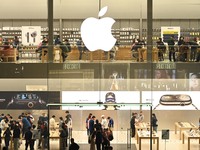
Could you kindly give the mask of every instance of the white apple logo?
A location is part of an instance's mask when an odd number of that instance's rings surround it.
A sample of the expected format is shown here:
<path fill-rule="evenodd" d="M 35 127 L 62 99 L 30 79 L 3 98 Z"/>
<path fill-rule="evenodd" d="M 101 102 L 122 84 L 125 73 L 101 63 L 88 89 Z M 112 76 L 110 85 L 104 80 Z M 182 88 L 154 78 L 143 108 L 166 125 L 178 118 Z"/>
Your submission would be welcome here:
<path fill-rule="evenodd" d="M 88 50 L 93 51 L 100 49 L 106 51 L 110 51 L 115 44 L 116 43 L 116 39 L 113 36 L 111 32 L 111 28 L 115 21 L 113 18 L 107 17 L 100 19 L 99 19 L 91 17 L 84 20 L 81 26 L 81 37 L 85 45 L 88 49 Z M 107 12 L 107 6 L 103 8 L 100 11 L 98 16 L 101 17 Z"/>

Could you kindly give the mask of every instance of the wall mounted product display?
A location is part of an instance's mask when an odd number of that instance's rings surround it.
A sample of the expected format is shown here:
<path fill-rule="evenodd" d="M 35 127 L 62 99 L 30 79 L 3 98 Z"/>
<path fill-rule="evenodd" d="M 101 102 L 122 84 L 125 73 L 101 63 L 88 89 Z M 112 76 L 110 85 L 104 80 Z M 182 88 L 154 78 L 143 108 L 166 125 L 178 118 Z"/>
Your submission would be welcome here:
<path fill-rule="evenodd" d="M 153 105 L 153 109 L 160 110 L 198 110 L 200 109 L 200 105 L 199 101 L 198 96 L 200 93 L 200 92 L 194 91 L 173 91 L 155 91 L 151 92 L 142 92 L 142 102 L 146 102 L 147 100 L 151 98 Z"/>
<path fill-rule="evenodd" d="M 116 104 L 121 103 L 139 103 L 140 99 L 140 93 L 135 91 L 63 91 L 62 94 L 62 103 L 77 103 L 77 106 L 73 106 L 71 107 L 67 106 L 63 106 L 62 109 L 65 110 L 71 109 L 72 110 L 98 110 L 107 109 L 107 105 L 101 106 L 96 103 L 107 104 L 113 104 L 113 107 L 115 107 L 115 109 L 124 110 L 131 110 L 129 109 L 139 110 L 139 107 L 137 106 L 119 106 Z M 79 107 L 78 103 L 82 103 L 86 105 L 84 106 Z M 87 106 L 87 103 L 94 103 L 94 105 L 92 106 Z"/>
<path fill-rule="evenodd" d="M 59 103 L 60 101 L 60 92 L 45 92 L 31 91 L 21 91 L 19 92 L 0 92 L 0 109 L 36 109 L 47 109 L 46 104 L 50 102 L 53 103 Z"/>

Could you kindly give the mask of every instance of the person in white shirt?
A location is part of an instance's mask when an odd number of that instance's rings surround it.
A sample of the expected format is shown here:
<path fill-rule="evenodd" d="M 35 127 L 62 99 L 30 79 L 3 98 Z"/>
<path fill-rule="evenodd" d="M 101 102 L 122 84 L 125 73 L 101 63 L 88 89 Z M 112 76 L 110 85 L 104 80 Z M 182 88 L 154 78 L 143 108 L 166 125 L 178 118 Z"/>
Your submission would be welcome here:
<path fill-rule="evenodd" d="M 137 118 L 137 122 L 143 122 L 144 120 L 144 115 L 142 111 L 141 110 Z"/>
<path fill-rule="evenodd" d="M 49 119 L 50 130 L 56 130 L 56 125 L 55 116 L 54 114 L 50 120 Z"/>
<path fill-rule="evenodd" d="M 102 129 L 108 129 L 108 124 L 107 120 L 104 115 L 101 116 L 102 120 L 101 121 Z"/>

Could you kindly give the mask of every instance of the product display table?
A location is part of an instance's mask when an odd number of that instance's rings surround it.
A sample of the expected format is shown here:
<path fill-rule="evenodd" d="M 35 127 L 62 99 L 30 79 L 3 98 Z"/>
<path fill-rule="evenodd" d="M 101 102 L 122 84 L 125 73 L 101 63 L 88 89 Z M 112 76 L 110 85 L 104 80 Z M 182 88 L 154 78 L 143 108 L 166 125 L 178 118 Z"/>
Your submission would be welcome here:
<path fill-rule="evenodd" d="M 135 126 L 136 132 L 141 131 L 139 130 L 143 131 L 141 130 L 147 130 L 147 128 L 150 128 L 150 123 L 148 122 L 149 123 L 145 122 L 139 122 L 141 123 L 136 123 Z M 136 140 L 137 138 L 137 133 L 136 134 Z"/>
<path fill-rule="evenodd" d="M 54 130 L 50 130 L 50 138 L 53 139 L 59 139 L 59 135 L 60 133 L 58 129 Z"/>
<path fill-rule="evenodd" d="M 137 144 L 139 144 L 139 150 L 141 150 L 142 139 L 146 139 L 150 140 L 150 135 L 148 131 L 138 131 L 137 134 L 138 134 L 137 137 Z M 157 140 L 157 150 L 159 150 L 159 138 L 157 134 L 155 133 L 154 132 L 152 136 L 153 142 L 153 144 L 155 144 L 155 140 Z"/>
<path fill-rule="evenodd" d="M 200 143 L 200 133 L 198 129 L 198 131 L 196 130 L 197 131 L 191 130 L 193 131 L 183 131 L 182 136 L 182 142 L 184 145 L 185 136 L 188 140 L 188 150 L 190 150 L 190 141 L 191 139 L 195 139 L 199 140 L 199 145 Z"/>
<path fill-rule="evenodd" d="M 196 127 L 193 123 L 187 122 L 175 122 L 175 134 L 177 134 L 177 130 L 179 129 L 180 130 L 179 134 L 180 136 L 179 137 L 181 141 L 181 139 L 182 135 L 181 137 L 182 131 L 183 130 L 188 130 L 193 129 L 197 129 L 197 125 Z"/>

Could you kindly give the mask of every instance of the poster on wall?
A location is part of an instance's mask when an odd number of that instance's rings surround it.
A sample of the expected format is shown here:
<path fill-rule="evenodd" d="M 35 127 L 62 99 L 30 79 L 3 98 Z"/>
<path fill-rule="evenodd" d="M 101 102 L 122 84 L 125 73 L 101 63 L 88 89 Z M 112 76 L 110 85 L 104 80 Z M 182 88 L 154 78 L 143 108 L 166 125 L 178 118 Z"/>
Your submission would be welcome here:
<path fill-rule="evenodd" d="M 131 109 L 138 110 L 141 108 L 138 106 L 126 106 L 128 105 L 120 106 L 116 105 L 119 103 L 139 103 L 140 101 L 140 92 L 138 91 L 63 91 L 62 94 L 62 103 L 77 103 L 77 106 L 63 106 L 62 109 L 65 110 L 71 109 L 72 110 L 101 110 L 106 109 L 106 106 L 104 105 L 98 105 L 97 102 L 101 102 L 103 104 L 114 104 L 112 105 L 116 108 L 114 109 L 125 110 L 129 110 Z M 78 104 L 81 103 L 86 105 L 83 106 L 79 106 Z M 89 106 L 89 105 L 89 104 L 93 103 L 95 105 Z M 87 105 L 88 102 L 88 106 Z"/>
<path fill-rule="evenodd" d="M 192 91 L 200 91 L 200 72 L 191 72 L 193 73 L 189 73 L 189 90 Z"/>
<path fill-rule="evenodd" d="M 142 94 L 142 102 L 144 103 L 150 100 L 152 101 L 153 106 L 153 110 L 199 110 L 200 108 L 199 98 L 200 92 L 194 91 L 143 91 Z"/>
<path fill-rule="evenodd" d="M 174 37 L 175 41 L 179 41 L 178 40 L 180 36 L 180 27 L 161 27 L 161 37 L 165 43 L 166 42 L 170 39 L 171 35 L 172 36 Z"/>
<path fill-rule="evenodd" d="M 39 26 L 22 26 L 22 44 L 26 46 L 38 46 L 41 41 L 41 27 Z"/>
<path fill-rule="evenodd" d="M 60 103 L 60 92 L 58 91 L 49 91 L 51 92 L 43 91 L 21 91 L 17 92 L 0 92 L 0 109 L 23 109 L 30 110 L 28 109 L 34 110 L 47 109 L 47 104 L 50 103 Z M 59 109 L 56 107 L 52 109 Z"/>
<path fill-rule="evenodd" d="M 128 64 L 118 63 L 114 64 L 110 64 L 110 63 L 108 64 L 103 64 L 103 75 L 104 81 L 105 81 L 103 85 L 104 85 L 104 90 L 120 91 L 124 91 L 128 90 L 127 87 L 128 87 L 127 84 L 128 80 L 127 82 L 128 70 Z"/>

